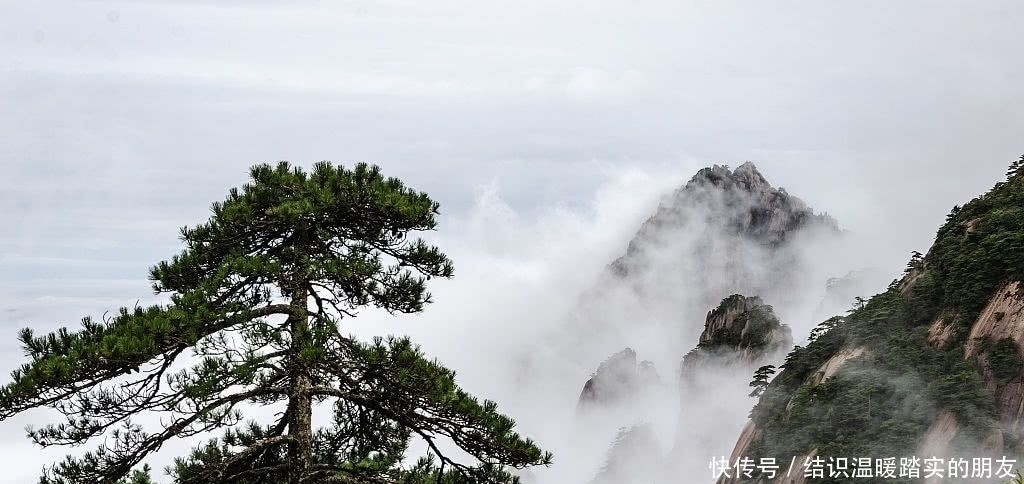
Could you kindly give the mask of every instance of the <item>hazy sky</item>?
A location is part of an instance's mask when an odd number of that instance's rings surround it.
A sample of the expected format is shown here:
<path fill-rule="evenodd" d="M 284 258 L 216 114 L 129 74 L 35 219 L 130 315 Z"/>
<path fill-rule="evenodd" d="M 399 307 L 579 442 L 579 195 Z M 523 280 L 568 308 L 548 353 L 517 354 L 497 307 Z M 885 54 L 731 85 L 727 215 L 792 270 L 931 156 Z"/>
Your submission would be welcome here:
<path fill-rule="evenodd" d="M 927 247 L 945 212 L 991 186 L 1024 150 L 1024 57 L 1020 35 L 1024 6 L 1017 1 L 699 2 L 663 1 L 348 1 L 316 2 L 0 1 L 0 268 L 0 371 L 17 363 L 14 330 L 24 326 L 50 328 L 146 298 L 145 270 L 178 250 L 177 227 L 205 220 L 210 203 L 243 182 L 252 163 L 285 159 L 307 166 L 318 160 L 374 162 L 442 202 L 441 236 L 451 244 L 461 274 L 485 274 L 491 270 L 548 272 L 562 270 L 537 255 L 548 240 L 571 240 L 564 221 L 576 221 L 578 250 L 595 252 L 597 262 L 620 250 L 659 193 L 681 184 L 700 166 L 753 160 L 772 182 L 836 217 L 845 228 L 877 236 L 885 264 Z M 0 443 L 28 456 L 34 452 L 15 423 L 0 423 Z M 616 224 L 597 229 L 587 221 Z M 36 474 L 34 465 L 18 481 Z"/>

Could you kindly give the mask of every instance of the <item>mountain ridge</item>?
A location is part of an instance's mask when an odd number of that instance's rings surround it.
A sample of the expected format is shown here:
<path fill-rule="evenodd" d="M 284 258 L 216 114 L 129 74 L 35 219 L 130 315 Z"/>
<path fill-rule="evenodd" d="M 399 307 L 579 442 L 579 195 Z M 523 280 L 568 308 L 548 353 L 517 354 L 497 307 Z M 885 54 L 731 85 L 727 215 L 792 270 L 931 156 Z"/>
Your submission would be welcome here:
<path fill-rule="evenodd" d="M 734 447 L 732 457 L 775 458 L 904 456 L 925 454 L 946 457 L 1015 457 L 1021 463 L 1024 451 L 1024 290 L 1024 155 L 1010 167 L 1007 177 L 981 196 L 951 210 L 927 254 L 913 254 L 901 279 L 893 280 L 885 291 L 859 303 L 845 316 L 830 319 L 818 326 L 809 343 L 792 351 L 751 412 L 751 418 Z M 781 483 L 782 479 L 721 477 L 719 484 L 742 482 Z M 827 477 L 814 482 L 854 482 L 848 477 Z M 959 479 L 955 482 L 992 482 Z M 885 482 L 912 482 L 904 478 Z"/>

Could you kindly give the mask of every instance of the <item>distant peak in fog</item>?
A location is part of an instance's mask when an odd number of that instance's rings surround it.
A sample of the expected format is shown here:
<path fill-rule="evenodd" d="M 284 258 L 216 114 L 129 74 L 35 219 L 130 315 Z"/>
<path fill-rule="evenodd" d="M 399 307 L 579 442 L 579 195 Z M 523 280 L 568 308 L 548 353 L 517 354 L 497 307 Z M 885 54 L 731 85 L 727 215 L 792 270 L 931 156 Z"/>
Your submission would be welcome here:
<path fill-rule="evenodd" d="M 632 348 L 628 347 L 614 354 L 600 364 L 597 370 L 585 384 L 578 400 L 577 411 L 585 410 L 588 406 L 597 405 L 612 405 L 636 396 L 648 387 L 660 383 L 660 378 L 651 361 L 637 361 L 637 354 Z"/>
<path fill-rule="evenodd" d="M 703 230 L 710 228 L 720 236 L 737 236 L 768 248 L 775 248 L 785 244 L 797 232 L 809 229 L 823 229 L 827 232 L 839 232 L 838 223 L 828 215 L 815 213 L 804 201 L 780 188 L 774 187 L 752 162 L 747 161 L 733 170 L 726 165 L 715 165 L 701 169 L 684 185 L 666 197 L 653 215 L 644 222 L 629 244 L 625 255 L 612 263 L 612 270 L 622 277 L 643 263 L 644 247 L 653 244 L 664 246 L 674 245 L 671 240 L 680 229 Z"/>
<path fill-rule="evenodd" d="M 687 203 L 696 194 L 713 189 L 733 195 L 722 200 L 725 206 L 734 206 L 744 203 L 749 206 L 749 213 L 736 215 L 749 215 L 747 220 L 738 221 L 737 230 L 753 235 L 767 236 L 764 241 L 770 245 L 780 242 L 784 237 L 784 232 L 796 230 L 808 225 L 823 225 L 837 227 L 836 221 L 827 215 L 815 213 L 803 200 L 790 194 L 780 187 L 774 187 L 752 162 L 748 161 L 733 170 L 726 165 L 715 165 L 699 170 L 689 182 L 675 193 L 675 198 Z"/>

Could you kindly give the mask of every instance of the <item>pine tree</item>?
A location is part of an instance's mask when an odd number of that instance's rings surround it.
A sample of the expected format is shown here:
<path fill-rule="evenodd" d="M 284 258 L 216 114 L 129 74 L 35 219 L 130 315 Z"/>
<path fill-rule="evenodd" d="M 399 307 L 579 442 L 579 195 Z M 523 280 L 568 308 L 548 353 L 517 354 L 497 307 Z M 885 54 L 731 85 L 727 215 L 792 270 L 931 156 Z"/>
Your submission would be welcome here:
<path fill-rule="evenodd" d="M 809 333 L 808 343 L 815 341 L 820 337 L 839 325 L 843 321 L 843 317 L 839 316 L 834 316 L 820 323 L 814 328 Z M 856 299 L 862 306 L 864 302 L 863 298 L 857 297 Z M 855 304 L 859 304 L 856 301 Z"/>
<path fill-rule="evenodd" d="M 860 309 L 864 308 L 867 303 L 866 299 L 860 296 L 856 296 L 850 310 L 848 310 L 848 313 L 856 311 Z"/>
<path fill-rule="evenodd" d="M 0 389 L 0 421 L 35 407 L 53 407 L 66 417 L 63 422 L 29 430 L 30 439 L 43 446 L 80 444 L 102 439 L 98 448 L 45 468 L 41 484 L 147 482 L 149 469 L 137 470 L 141 461 L 170 439 L 191 437 L 217 430 L 221 434 L 167 468 L 176 483 L 515 483 L 512 469 L 549 464 L 552 456 L 515 432 L 513 419 L 499 413 L 492 401 L 479 401 L 455 385 L 453 372 L 426 358 L 407 338 L 377 338 L 368 343 L 342 334 L 340 324 L 363 308 L 378 308 L 394 314 L 419 312 L 432 300 L 424 282 L 432 277 L 450 278 L 454 272 L 449 258 L 413 233 L 435 229 L 438 204 L 394 178 L 383 178 L 378 167 L 359 164 L 350 170 L 321 161 L 309 173 L 285 163 L 252 167 L 250 182 L 212 206 L 212 217 L 205 223 L 180 231 L 186 249 L 149 271 L 155 292 L 169 295 L 169 304 L 121 309 L 117 315 L 100 323 L 86 317 L 77 333 L 64 329 L 39 337 L 26 328 L 18 335 L 30 360 L 12 373 L 13 381 Z M 245 420 L 243 409 L 266 406 L 279 410 L 273 422 Z M 429 455 L 410 465 L 403 459 L 414 436 L 427 444 Z M 139 415 L 160 415 L 161 426 L 151 429 L 137 423 Z M 452 448 L 473 459 L 453 458 Z"/>
<path fill-rule="evenodd" d="M 777 368 L 773 365 L 766 365 L 758 368 L 755 372 L 752 380 L 748 385 L 754 389 L 748 396 L 755 397 L 760 396 L 766 389 L 770 381 L 771 376 L 775 374 Z"/>
<path fill-rule="evenodd" d="M 916 270 L 923 268 L 924 257 L 922 253 L 916 250 L 912 252 L 911 257 L 904 271 L 905 276 Z"/>
<path fill-rule="evenodd" d="M 1009 179 L 1019 174 L 1024 173 L 1024 155 L 1023 153 L 1019 159 L 1011 163 L 1005 176 Z"/>

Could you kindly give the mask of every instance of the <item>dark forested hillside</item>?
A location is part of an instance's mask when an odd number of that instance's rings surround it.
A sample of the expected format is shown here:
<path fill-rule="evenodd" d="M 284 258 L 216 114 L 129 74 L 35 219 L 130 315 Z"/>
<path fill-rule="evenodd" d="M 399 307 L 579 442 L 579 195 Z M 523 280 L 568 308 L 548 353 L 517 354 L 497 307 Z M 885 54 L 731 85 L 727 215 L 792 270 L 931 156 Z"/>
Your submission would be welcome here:
<path fill-rule="evenodd" d="M 809 455 L 834 458 L 934 456 L 955 458 L 1021 456 L 1024 425 L 1024 369 L 1021 351 L 1024 334 L 1024 174 L 1024 157 L 1010 167 L 1007 179 L 965 205 L 954 207 L 937 233 L 934 244 L 926 254 L 913 253 L 901 279 L 893 281 L 885 291 L 865 300 L 858 300 L 848 314 L 821 322 L 805 347 L 796 347 L 786 358 L 781 371 L 762 393 L 732 457 L 773 458 L 788 464 L 795 455 L 800 463 Z M 720 482 L 787 482 L 755 476 L 750 479 L 721 478 Z M 855 477 L 826 477 L 812 482 L 848 482 Z M 921 482 L 914 478 L 897 476 L 885 482 Z"/>

